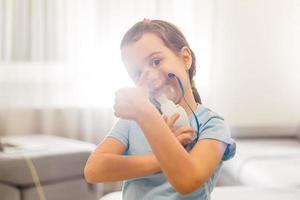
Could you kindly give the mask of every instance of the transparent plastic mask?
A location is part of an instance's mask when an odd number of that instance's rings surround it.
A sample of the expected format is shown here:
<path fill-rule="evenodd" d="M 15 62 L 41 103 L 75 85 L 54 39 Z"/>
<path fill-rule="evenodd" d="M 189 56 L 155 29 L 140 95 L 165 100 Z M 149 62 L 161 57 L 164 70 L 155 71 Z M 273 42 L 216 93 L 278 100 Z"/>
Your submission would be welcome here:
<path fill-rule="evenodd" d="M 176 80 L 173 78 L 168 78 L 167 73 L 161 70 L 157 69 L 149 68 L 151 69 L 147 69 L 147 71 L 142 74 L 142 78 L 145 79 L 145 85 L 148 89 L 150 93 L 151 98 L 155 98 L 158 97 L 163 94 L 169 99 L 176 103 L 179 101 L 180 97 L 180 93 L 178 93 L 177 84 Z"/>

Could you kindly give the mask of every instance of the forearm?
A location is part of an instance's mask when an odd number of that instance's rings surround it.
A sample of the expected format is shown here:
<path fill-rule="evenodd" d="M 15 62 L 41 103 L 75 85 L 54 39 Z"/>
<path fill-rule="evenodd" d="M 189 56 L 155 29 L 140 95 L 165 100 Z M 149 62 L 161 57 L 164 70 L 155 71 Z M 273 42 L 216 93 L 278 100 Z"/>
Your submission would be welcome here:
<path fill-rule="evenodd" d="M 187 151 L 183 147 L 172 132 L 167 125 L 163 120 L 159 113 L 154 110 L 150 108 L 145 115 L 138 119 L 138 122 L 144 133 L 160 165 L 162 170 L 167 177 L 170 182 L 174 185 L 179 184 L 183 182 L 182 180 L 189 180 L 193 174 L 196 170 L 193 160 Z M 193 173 L 185 173 L 188 171 Z"/>
<path fill-rule="evenodd" d="M 126 156 L 107 153 L 101 153 L 93 159 L 89 160 L 85 168 L 85 176 L 88 182 L 99 182 L 118 181 L 130 179 L 143 176 L 149 175 L 160 171 L 159 165 L 154 155 L 132 156 Z"/>

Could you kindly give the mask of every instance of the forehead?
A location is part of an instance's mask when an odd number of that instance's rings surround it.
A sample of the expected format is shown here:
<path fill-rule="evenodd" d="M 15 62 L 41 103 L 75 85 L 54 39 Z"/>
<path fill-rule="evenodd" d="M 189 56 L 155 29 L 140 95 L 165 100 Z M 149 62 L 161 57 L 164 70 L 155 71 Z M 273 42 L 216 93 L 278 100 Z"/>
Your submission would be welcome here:
<path fill-rule="evenodd" d="M 163 41 L 156 35 L 152 33 L 146 33 L 137 41 L 124 46 L 121 51 L 122 55 L 122 58 L 124 62 L 128 62 L 132 63 L 133 62 L 140 62 L 151 53 L 160 51 L 164 52 L 165 51 L 170 51 L 165 45 Z"/>

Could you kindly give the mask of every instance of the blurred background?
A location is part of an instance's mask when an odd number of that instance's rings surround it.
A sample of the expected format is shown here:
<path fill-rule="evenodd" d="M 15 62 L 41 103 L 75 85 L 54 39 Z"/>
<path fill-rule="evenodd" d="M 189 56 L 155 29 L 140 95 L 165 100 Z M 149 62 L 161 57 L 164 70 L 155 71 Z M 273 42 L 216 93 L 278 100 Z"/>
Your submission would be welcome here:
<path fill-rule="evenodd" d="M 93 0 L 0 0 L 0 7 L 0 115 L 0 135 L 36 133 L 56 134 L 86 140 L 97 143 L 107 132 L 113 123 L 112 108 L 114 97 L 114 92 L 119 88 L 132 85 L 121 60 L 119 47 L 122 36 L 135 23 L 145 18 L 166 20 L 175 24 L 183 31 L 196 54 L 197 62 L 197 75 L 196 84 L 205 104 L 225 117 L 231 126 L 271 126 L 282 127 L 286 126 L 298 130 L 300 118 L 300 2 L 295 0 L 283 0 L 209 1 L 205 0 L 185 1 L 168 0 L 160 1 L 153 0 L 143 1 L 129 0 L 125 1 L 113 0 L 109 1 Z"/>
<path fill-rule="evenodd" d="M 191 0 L 187 1 L 173 0 L 109 0 L 0 0 L 0 136 L 49 135 L 71 138 L 97 144 L 103 139 L 115 122 L 112 107 L 114 100 L 114 92 L 119 88 L 132 85 L 121 59 L 119 46 L 122 36 L 133 24 L 146 18 L 167 20 L 175 24 L 183 31 L 196 55 L 197 61 L 196 85 L 204 104 L 224 117 L 232 129 L 232 133 L 235 138 L 298 138 L 300 131 L 300 0 Z"/>

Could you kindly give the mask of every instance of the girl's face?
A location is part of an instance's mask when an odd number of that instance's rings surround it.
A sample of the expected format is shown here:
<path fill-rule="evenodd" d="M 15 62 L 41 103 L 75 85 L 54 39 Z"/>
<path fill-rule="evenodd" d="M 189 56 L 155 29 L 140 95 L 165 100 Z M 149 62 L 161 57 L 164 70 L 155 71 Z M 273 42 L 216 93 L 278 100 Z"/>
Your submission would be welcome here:
<path fill-rule="evenodd" d="M 122 55 L 122 59 L 125 65 L 130 76 L 137 86 L 147 87 L 150 91 L 151 95 L 155 96 L 159 94 L 162 90 L 164 85 L 169 85 L 173 90 L 173 94 L 170 94 L 169 98 L 171 98 L 177 104 L 180 100 L 182 95 L 180 90 L 176 79 L 174 78 L 171 79 L 167 78 L 168 73 L 174 73 L 181 81 L 183 85 L 185 91 L 190 88 L 189 80 L 188 75 L 188 70 L 191 64 L 192 58 L 189 50 L 185 47 L 177 54 L 176 54 L 164 44 L 164 43 L 159 37 L 152 33 L 146 33 L 137 41 L 124 46 L 121 51 Z"/>

